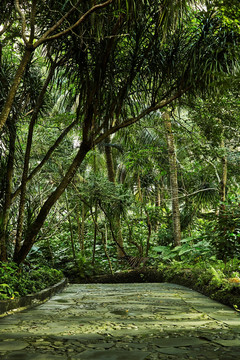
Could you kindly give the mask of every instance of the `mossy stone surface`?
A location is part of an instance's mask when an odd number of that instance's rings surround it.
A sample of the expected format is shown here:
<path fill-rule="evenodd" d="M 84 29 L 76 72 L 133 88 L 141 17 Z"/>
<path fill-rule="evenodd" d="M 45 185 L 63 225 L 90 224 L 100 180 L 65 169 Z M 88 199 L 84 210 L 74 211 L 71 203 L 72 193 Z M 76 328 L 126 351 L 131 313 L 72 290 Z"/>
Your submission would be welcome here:
<path fill-rule="evenodd" d="M 171 283 L 120 283 L 116 284 L 73 284 L 67 287 L 61 294 L 57 294 L 44 304 L 34 308 L 2 318 L 0 324 L 0 358 L 4 360 L 33 360 L 75 360 L 79 359 L 98 360 L 114 360 L 135 359 L 142 360 L 171 359 L 192 359 L 196 360 L 209 359 L 236 360 L 236 355 L 240 349 L 240 314 L 234 310 L 211 299 L 189 288 Z"/>

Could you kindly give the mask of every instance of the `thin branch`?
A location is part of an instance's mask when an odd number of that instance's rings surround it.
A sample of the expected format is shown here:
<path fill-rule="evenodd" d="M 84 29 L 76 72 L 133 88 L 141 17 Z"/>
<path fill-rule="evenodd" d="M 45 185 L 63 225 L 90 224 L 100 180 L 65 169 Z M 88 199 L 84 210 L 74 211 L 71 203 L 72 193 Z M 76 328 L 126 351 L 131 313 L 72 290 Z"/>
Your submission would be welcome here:
<path fill-rule="evenodd" d="M 27 45 L 28 42 L 25 34 L 26 28 L 26 20 L 25 15 L 21 10 L 19 3 L 19 0 L 15 0 L 15 6 L 16 10 L 19 14 L 21 18 L 22 22 L 22 37 L 26 45 Z"/>
<path fill-rule="evenodd" d="M 216 188 L 208 188 L 204 189 L 201 189 L 189 194 L 184 195 L 177 197 L 179 199 L 191 196 L 201 192 L 209 191 L 214 190 L 214 191 L 218 191 L 218 189 Z M 169 199 L 162 199 L 165 201 L 172 201 L 173 199 L 177 199 L 175 198 L 171 198 Z"/>
<path fill-rule="evenodd" d="M 79 4 L 80 0 L 79 0 L 76 5 L 76 6 L 74 6 L 60 19 L 49 29 L 45 32 L 39 40 L 35 44 L 35 46 L 38 46 L 38 42 L 41 41 L 41 40 L 45 41 L 45 40 L 48 36 L 49 35 L 62 24 L 65 20 L 76 8 L 77 5 Z"/>
<path fill-rule="evenodd" d="M 60 135 L 52 146 L 51 146 L 42 160 L 33 170 L 29 175 L 27 178 L 27 182 L 28 182 L 40 171 L 43 166 L 51 156 L 55 149 L 56 149 L 63 139 L 76 124 L 77 124 L 78 120 L 79 119 L 75 119 Z M 12 195 L 12 200 L 14 200 L 19 194 L 21 189 L 19 186 Z"/>
<path fill-rule="evenodd" d="M 65 15 L 50 29 L 46 32 L 45 33 L 34 45 L 35 48 L 45 42 L 54 40 L 59 38 L 67 34 L 79 25 L 90 15 L 97 10 L 105 7 L 114 1 L 115 0 L 107 0 L 107 1 L 101 4 L 95 5 L 79 18 L 79 20 L 73 24 L 73 25 L 62 31 L 52 36 L 46 37 L 61 25 L 61 24 L 69 15 L 75 8 L 73 8 Z"/>
<path fill-rule="evenodd" d="M 56 229 L 52 234 L 51 231 L 50 232 L 49 227 L 46 227 L 45 231 L 42 231 L 41 238 L 41 240 L 40 241 L 45 240 L 54 236 L 56 236 L 57 233 L 59 233 L 59 228 L 62 223 L 65 222 L 65 221 L 69 215 L 71 215 L 75 210 L 77 206 L 76 204 L 73 209 L 69 211 L 69 213 L 64 216 L 55 224 L 54 223 L 54 228 Z M 49 223 L 51 223 L 50 228 L 52 231 L 53 227 L 52 223 L 50 220 Z M 56 218 L 55 215 L 57 211 L 55 208 L 53 217 Z M 35 241 L 38 242 L 39 240 L 39 238 Z M 44 234 L 49 234 L 48 236 Z M 59 213 L 61 213 L 60 210 Z"/>
<path fill-rule="evenodd" d="M 213 163 L 209 160 L 205 158 L 205 161 L 209 163 L 211 165 L 212 165 L 215 171 L 216 176 L 219 183 L 221 183 L 221 180 L 216 167 L 214 163 Z"/>
<path fill-rule="evenodd" d="M 4 22 L 3 27 L 0 31 L 0 36 L 4 34 L 4 33 L 11 25 L 13 21 L 9 21 L 9 19 L 8 19 Z"/>
<path fill-rule="evenodd" d="M 187 88 L 179 91 L 174 95 L 168 99 L 162 101 L 153 106 L 151 106 L 146 109 L 136 117 L 130 118 L 123 122 L 112 127 L 107 131 L 103 133 L 94 140 L 93 143 L 94 146 L 98 144 L 103 141 L 106 137 L 116 132 L 120 129 L 127 127 L 137 122 L 143 118 L 147 115 L 166 106 L 171 103 L 176 99 L 180 97 L 190 89 L 190 87 Z"/>

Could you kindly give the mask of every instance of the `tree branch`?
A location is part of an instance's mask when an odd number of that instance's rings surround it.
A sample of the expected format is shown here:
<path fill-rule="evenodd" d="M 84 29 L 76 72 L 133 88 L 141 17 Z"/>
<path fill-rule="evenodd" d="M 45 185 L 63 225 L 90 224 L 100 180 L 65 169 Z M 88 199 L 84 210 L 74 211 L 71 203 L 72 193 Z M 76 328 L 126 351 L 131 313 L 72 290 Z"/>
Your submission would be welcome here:
<path fill-rule="evenodd" d="M 108 136 L 116 132 L 120 129 L 127 127 L 137 122 L 143 118 L 147 115 L 166 106 L 171 103 L 175 100 L 180 97 L 190 89 L 190 85 L 189 87 L 183 90 L 178 91 L 177 93 L 168 99 L 160 101 L 160 102 L 153 106 L 148 107 L 148 108 L 143 111 L 137 116 L 126 120 L 121 123 L 111 127 L 111 128 L 99 136 L 97 137 L 95 141 L 93 141 L 94 146 L 100 143 Z"/>
<path fill-rule="evenodd" d="M 67 34 L 72 30 L 82 23 L 88 16 L 97 10 L 105 7 L 114 1 L 115 0 L 107 0 L 106 2 L 94 6 L 81 16 L 80 19 L 71 26 L 64 30 L 52 36 L 47 36 L 60 26 L 63 22 L 75 8 L 76 7 L 73 8 L 66 14 L 50 29 L 46 32 L 45 33 L 34 45 L 35 48 L 45 42 L 54 40 L 59 38 Z"/>
<path fill-rule="evenodd" d="M 61 142 L 63 139 L 69 132 L 77 123 L 79 119 L 75 119 L 60 135 L 52 146 L 51 146 L 42 160 L 32 171 L 27 178 L 27 182 L 29 182 L 41 169 L 51 156 L 52 154 Z M 21 187 L 18 187 L 12 195 L 12 201 L 18 196 L 21 190 Z"/>
<path fill-rule="evenodd" d="M 201 189 L 189 194 L 184 195 L 177 197 L 179 199 L 191 196 L 201 192 L 208 191 L 218 191 L 218 189 L 216 188 L 204 188 L 206 189 Z M 176 198 L 173 198 L 169 199 L 163 199 L 164 201 L 168 200 L 166 201 L 171 201 L 175 199 Z"/>
<path fill-rule="evenodd" d="M 25 44 L 27 45 L 28 42 L 25 34 L 26 26 L 26 20 L 25 15 L 21 10 L 19 3 L 19 0 L 15 0 L 15 6 L 16 10 L 20 16 L 22 21 L 22 37 L 24 41 Z"/>

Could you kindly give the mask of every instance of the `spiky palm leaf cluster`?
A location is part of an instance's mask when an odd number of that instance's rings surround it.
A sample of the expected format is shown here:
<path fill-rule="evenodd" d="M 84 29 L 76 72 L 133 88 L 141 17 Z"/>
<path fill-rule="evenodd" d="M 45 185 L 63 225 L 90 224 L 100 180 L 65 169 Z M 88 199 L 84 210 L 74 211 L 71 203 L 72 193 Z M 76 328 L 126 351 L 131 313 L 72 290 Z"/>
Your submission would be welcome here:
<path fill-rule="evenodd" d="M 53 44 L 57 49 L 61 48 L 67 59 L 67 63 L 65 75 L 78 86 L 81 101 L 83 117 L 92 118 L 92 125 L 99 129 L 108 128 L 124 121 L 128 116 L 135 116 L 145 108 L 155 104 L 181 90 L 191 89 L 192 93 L 212 91 L 215 80 L 223 73 L 228 73 L 234 70 L 236 60 L 235 51 L 238 40 L 236 33 L 229 31 L 221 18 L 214 13 L 190 7 L 184 13 L 186 2 L 153 1 L 149 7 L 148 0 L 139 2 L 129 2 L 128 6 L 119 8 L 113 3 L 99 14 L 89 17 L 88 22 L 74 30 L 64 41 Z M 175 11 L 177 6 L 182 12 L 181 21 L 174 22 L 175 27 L 168 25 L 168 31 L 164 30 L 163 22 L 165 17 Z"/>

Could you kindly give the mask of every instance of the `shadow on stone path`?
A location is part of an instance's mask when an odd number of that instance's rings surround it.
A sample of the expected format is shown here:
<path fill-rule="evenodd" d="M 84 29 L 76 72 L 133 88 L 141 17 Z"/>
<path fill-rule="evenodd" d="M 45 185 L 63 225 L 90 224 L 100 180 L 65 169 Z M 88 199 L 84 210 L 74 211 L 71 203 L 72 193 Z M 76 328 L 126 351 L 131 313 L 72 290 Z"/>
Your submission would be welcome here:
<path fill-rule="evenodd" d="M 0 323 L 0 359 L 5 360 L 123 360 L 188 359 L 211 359 L 236 360 L 240 358 L 240 317 L 239 313 L 196 292 L 182 286 L 165 283 L 139 283 L 137 284 L 98 284 L 70 285 L 62 293 L 55 296 L 46 303 L 35 308 L 1 318 Z"/>

